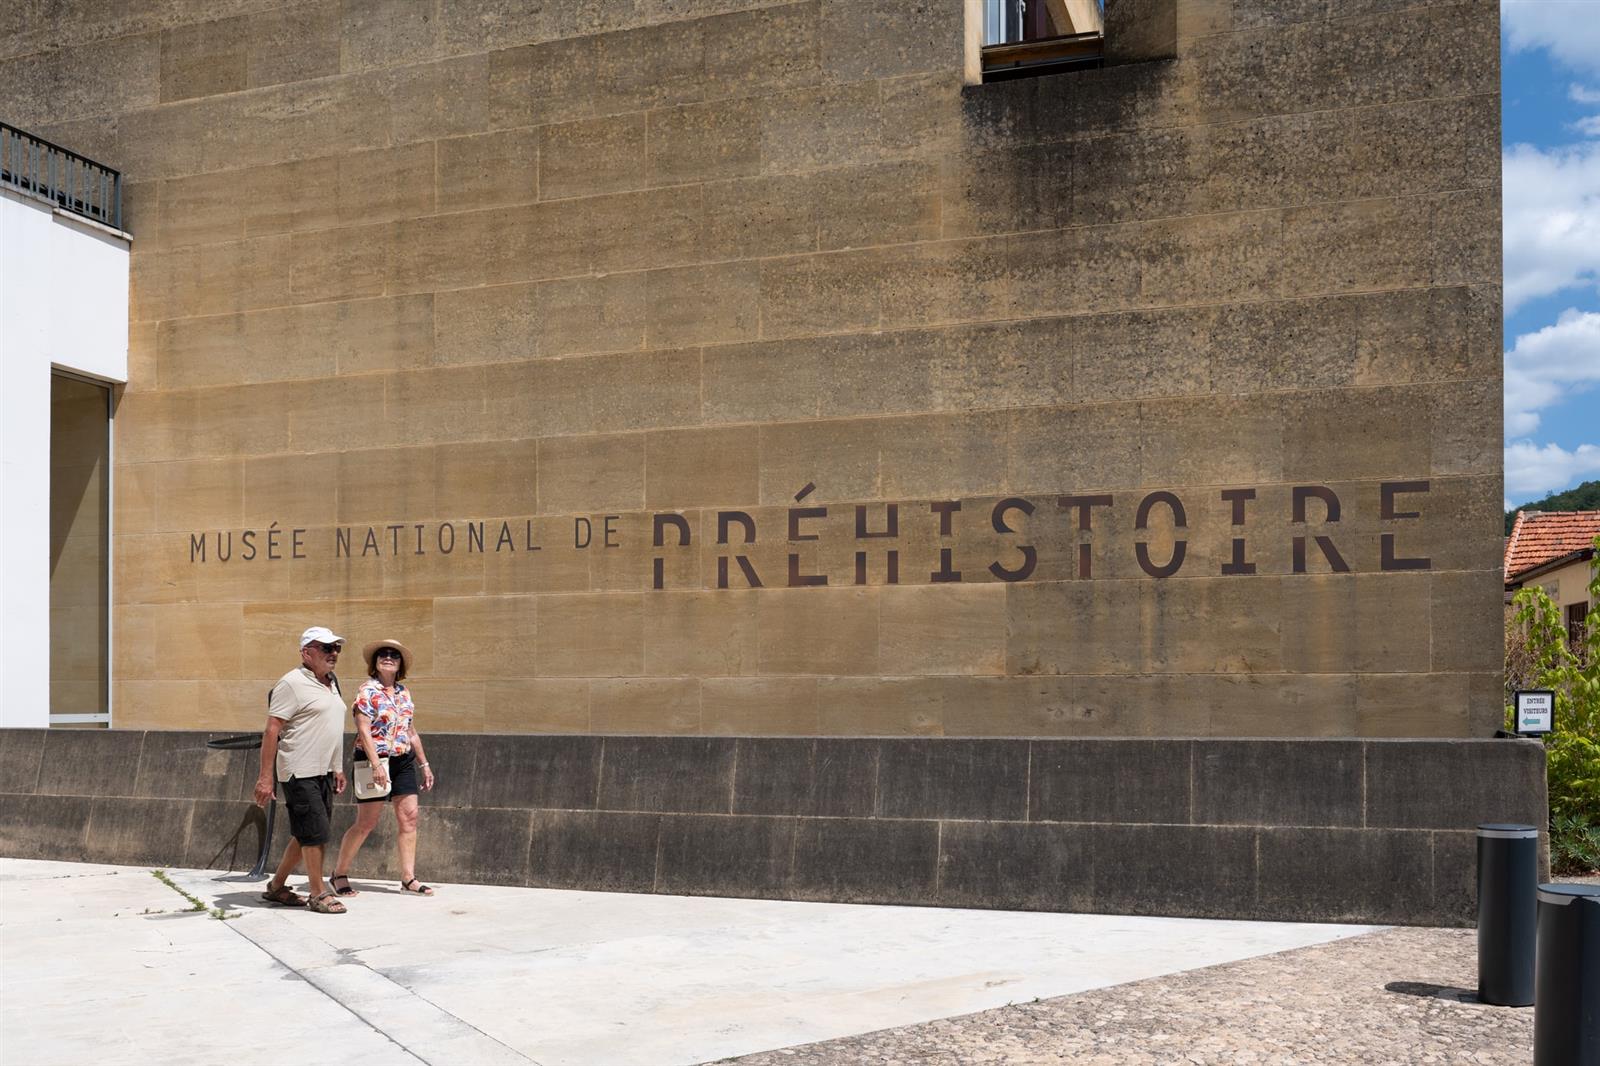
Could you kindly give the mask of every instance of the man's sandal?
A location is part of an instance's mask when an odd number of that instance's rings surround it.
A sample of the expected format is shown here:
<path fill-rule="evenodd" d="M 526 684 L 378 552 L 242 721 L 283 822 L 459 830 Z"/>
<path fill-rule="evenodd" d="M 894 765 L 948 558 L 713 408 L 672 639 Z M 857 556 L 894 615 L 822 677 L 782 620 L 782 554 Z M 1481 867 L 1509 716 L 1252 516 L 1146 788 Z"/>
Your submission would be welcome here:
<path fill-rule="evenodd" d="M 358 891 L 351 886 L 348 876 L 335 874 L 329 878 L 328 883 L 337 896 L 344 897 L 351 897 L 359 895 Z"/>
<path fill-rule="evenodd" d="M 270 888 L 260 896 L 264 901 L 282 906 L 295 907 L 302 907 L 307 905 L 307 899 L 295 893 L 285 885 L 274 888 Z"/>
<path fill-rule="evenodd" d="M 323 914 L 341 914 L 346 913 L 347 908 L 337 899 L 332 891 L 326 891 L 308 900 L 308 905 L 311 911 Z"/>
<path fill-rule="evenodd" d="M 408 893 L 426 896 L 430 896 L 434 895 L 434 890 L 429 885 L 423 884 L 415 877 L 400 883 L 401 890 Z"/>

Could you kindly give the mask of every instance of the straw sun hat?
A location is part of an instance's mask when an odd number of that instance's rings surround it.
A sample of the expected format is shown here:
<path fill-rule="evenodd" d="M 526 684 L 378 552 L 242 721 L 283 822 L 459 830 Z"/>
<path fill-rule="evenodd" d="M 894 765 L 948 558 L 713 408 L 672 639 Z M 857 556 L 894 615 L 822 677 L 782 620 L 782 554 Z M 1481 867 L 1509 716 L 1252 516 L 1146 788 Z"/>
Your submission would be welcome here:
<path fill-rule="evenodd" d="M 383 648 L 391 648 L 398 651 L 402 658 L 402 669 L 408 673 L 413 660 L 412 653 L 399 641 L 391 639 L 385 639 L 368 643 L 363 649 L 363 656 L 369 672 L 374 669 L 376 652 Z"/>

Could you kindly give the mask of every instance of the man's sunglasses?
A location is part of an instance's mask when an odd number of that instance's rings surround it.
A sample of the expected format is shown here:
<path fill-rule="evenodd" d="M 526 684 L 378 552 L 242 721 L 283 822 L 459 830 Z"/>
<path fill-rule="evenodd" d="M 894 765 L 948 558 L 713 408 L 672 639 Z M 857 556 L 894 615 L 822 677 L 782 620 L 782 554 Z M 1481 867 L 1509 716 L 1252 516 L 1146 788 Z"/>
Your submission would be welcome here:
<path fill-rule="evenodd" d="M 326 654 L 338 654 L 342 649 L 342 645 L 336 644 L 330 644 L 319 642 L 313 642 L 314 646 Z"/>
<path fill-rule="evenodd" d="M 375 658 L 380 659 L 388 659 L 401 660 L 402 656 L 397 650 L 386 648 L 376 652 Z"/>

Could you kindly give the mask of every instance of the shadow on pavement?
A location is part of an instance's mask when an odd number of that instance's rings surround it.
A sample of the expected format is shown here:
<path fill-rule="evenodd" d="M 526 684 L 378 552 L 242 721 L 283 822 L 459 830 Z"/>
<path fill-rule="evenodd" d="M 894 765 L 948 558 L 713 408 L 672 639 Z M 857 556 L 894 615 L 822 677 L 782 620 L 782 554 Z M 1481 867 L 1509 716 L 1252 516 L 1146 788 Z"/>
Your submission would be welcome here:
<path fill-rule="evenodd" d="M 1455 1002 L 1479 1004 L 1477 990 L 1422 982 L 1396 981 L 1384 985 L 1385 991 L 1427 998 L 1435 998 Z"/>

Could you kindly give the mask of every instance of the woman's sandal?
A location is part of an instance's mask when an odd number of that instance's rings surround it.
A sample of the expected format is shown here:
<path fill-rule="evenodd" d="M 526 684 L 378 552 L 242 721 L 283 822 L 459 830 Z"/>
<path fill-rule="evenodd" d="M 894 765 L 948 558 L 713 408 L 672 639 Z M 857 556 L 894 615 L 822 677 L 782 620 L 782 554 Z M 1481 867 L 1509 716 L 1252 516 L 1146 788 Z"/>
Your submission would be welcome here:
<path fill-rule="evenodd" d="M 307 906 L 307 899 L 295 893 L 285 885 L 276 888 L 263 892 L 261 897 L 264 901 L 282 906 L 297 907 Z"/>
<path fill-rule="evenodd" d="M 415 877 L 400 883 L 401 890 L 408 893 L 426 896 L 430 896 L 434 895 L 434 890 L 430 886 L 423 884 Z"/>
<path fill-rule="evenodd" d="M 337 899 L 332 891 L 326 891 L 308 900 L 308 905 L 311 911 L 323 914 L 341 914 L 346 913 L 347 908 Z"/>
<path fill-rule="evenodd" d="M 351 886 L 348 876 L 336 874 L 329 878 L 328 883 L 337 896 L 344 897 L 351 897 L 359 895 L 358 891 Z"/>

